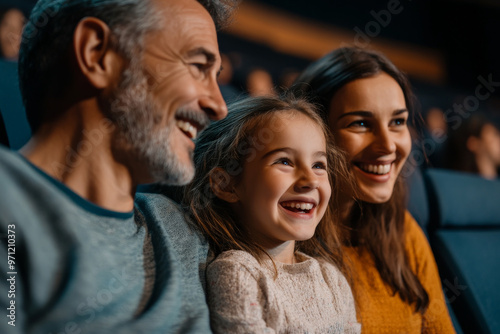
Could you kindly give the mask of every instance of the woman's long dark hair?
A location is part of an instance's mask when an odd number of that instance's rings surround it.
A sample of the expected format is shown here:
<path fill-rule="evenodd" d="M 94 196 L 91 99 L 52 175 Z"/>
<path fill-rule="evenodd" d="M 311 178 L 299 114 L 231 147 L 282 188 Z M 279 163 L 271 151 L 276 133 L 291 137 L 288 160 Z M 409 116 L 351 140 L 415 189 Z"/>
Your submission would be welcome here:
<path fill-rule="evenodd" d="M 428 308 L 429 302 L 428 294 L 415 274 L 410 267 L 408 257 L 405 250 L 405 221 L 406 191 L 404 182 L 400 174 L 397 179 L 393 193 L 389 201 L 381 204 L 375 204 L 357 200 L 344 223 L 346 232 L 345 243 L 349 245 L 356 245 L 372 254 L 377 268 L 382 278 L 394 292 L 399 294 L 402 300 L 410 305 L 415 305 L 415 311 L 423 313 Z M 323 119 L 327 124 L 331 100 L 337 91 L 348 83 L 358 79 L 372 77 L 382 72 L 386 73 L 396 80 L 404 94 L 407 108 L 412 113 L 414 105 L 414 98 L 407 77 L 399 70 L 384 56 L 376 52 L 353 48 L 341 48 L 332 52 L 310 65 L 296 80 L 292 89 L 296 95 L 305 94 L 310 95 L 320 106 L 319 110 Z"/>

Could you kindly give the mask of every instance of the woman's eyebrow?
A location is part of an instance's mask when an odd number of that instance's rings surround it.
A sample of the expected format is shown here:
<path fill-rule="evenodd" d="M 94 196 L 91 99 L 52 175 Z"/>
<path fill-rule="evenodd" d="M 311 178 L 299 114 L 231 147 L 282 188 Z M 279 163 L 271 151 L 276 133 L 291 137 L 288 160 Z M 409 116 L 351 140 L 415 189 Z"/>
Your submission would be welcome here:
<path fill-rule="evenodd" d="M 353 111 L 345 113 L 339 116 L 337 119 L 338 120 L 348 116 L 357 116 L 368 117 L 372 117 L 373 115 L 373 113 L 369 111 L 365 111 L 359 110 L 361 111 Z"/>
<path fill-rule="evenodd" d="M 399 115 L 406 112 L 409 112 L 408 109 L 404 108 L 406 109 L 399 109 L 394 111 L 393 114 L 394 115 Z"/>

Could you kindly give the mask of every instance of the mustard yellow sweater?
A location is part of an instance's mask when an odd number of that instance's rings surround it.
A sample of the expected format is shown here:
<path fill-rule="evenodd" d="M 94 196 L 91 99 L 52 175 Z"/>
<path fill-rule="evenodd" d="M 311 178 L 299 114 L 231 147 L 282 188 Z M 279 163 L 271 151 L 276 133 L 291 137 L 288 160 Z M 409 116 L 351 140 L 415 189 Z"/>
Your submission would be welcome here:
<path fill-rule="evenodd" d="M 424 314 L 414 312 L 414 308 L 402 301 L 398 294 L 393 296 L 389 287 L 385 284 L 376 268 L 371 255 L 367 252 L 359 253 L 356 248 L 346 248 L 345 251 L 352 262 L 353 292 L 358 307 L 357 312 L 358 321 L 362 324 L 362 333 L 455 333 L 445 302 L 436 264 L 428 242 L 423 232 L 411 215 L 407 212 L 405 216 L 406 242 L 406 249 L 412 270 L 418 277 L 429 296 L 429 307 Z"/>

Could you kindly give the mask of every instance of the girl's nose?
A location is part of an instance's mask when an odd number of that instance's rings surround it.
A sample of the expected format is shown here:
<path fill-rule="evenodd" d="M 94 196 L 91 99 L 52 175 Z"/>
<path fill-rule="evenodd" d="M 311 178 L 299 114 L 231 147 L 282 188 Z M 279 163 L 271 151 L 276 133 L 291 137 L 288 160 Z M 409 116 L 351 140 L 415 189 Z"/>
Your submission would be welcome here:
<path fill-rule="evenodd" d="M 312 171 L 304 171 L 295 184 L 295 190 L 298 192 L 311 191 L 309 190 L 315 189 L 319 187 L 319 183 L 318 176 Z"/>

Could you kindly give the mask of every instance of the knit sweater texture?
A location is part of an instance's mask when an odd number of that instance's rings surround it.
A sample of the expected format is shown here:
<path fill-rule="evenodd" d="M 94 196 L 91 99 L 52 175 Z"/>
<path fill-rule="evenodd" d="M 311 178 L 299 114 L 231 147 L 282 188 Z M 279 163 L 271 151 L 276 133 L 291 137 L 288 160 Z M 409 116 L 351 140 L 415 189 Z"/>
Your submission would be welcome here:
<path fill-rule="evenodd" d="M 207 273 L 207 287 L 212 329 L 216 333 L 360 333 L 361 328 L 356 319 L 353 295 L 346 279 L 335 266 L 321 259 L 316 259 L 301 253 L 297 253 L 298 264 L 285 264 L 276 262 L 277 275 L 271 261 L 267 259 L 260 264 L 253 256 L 243 251 L 233 250 L 222 253 L 209 265 Z"/>
<path fill-rule="evenodd" d="M 425 313 L 414 312 L 414 307 L 402 301 L 399 294 L 394 294 L 389 287 L 382 279 L 376 267 L 372 255 L 365 251 L 359 251 L 356 247 L 344 248 L 352 263 L 353 291 L 357 306 L 358 321 L 362 324 L 363 333 L 455 333 L 446 305 L 435 260 L 427 240 L 422 230 L 412 216 L 406 211 L 405 218 L 405 246 L 411 268 L 429 295 L 429 307 Z"/>

